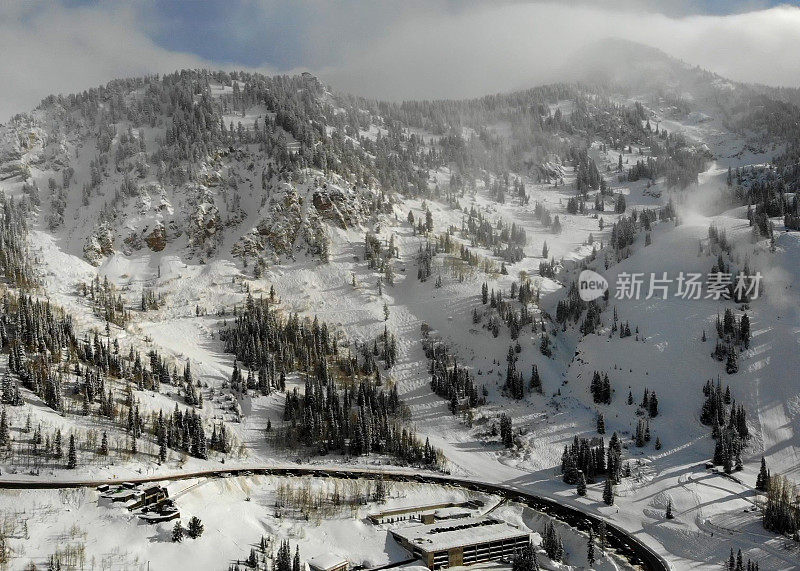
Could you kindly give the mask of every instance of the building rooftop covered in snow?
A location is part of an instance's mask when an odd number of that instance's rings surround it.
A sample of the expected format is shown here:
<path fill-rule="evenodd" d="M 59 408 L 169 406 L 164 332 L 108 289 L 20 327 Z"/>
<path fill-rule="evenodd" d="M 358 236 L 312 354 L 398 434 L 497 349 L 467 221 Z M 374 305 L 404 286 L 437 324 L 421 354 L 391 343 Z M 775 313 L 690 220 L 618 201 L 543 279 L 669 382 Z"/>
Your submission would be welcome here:
<path fill-rule="evenodd" d="M 389 531 L 396 541 L 423 561 L 428 568 L 433 570 L 448 567 L 474 564 L 479 562 L 513 557 L 517 553 L 529 542 L 529 532 L 490 517 L 473 517 L 439 521 L 433 524 L 410 526 Z"/>
<path fill-rule="evenodd" d="M 418 520 L 424 523 L 432 523 L 436 520 L 467 516 L 471 515 L 471 511 L 483 506 L 483 502 L 479 500 L 472 500 L 463 502 L 450 502 L 418 506 L 410 506 L 390 509 L 367 515 L 373 524 L 394 523 L 411 520 Z"/>
<path fill-rule="evenodd" d="M 311 558 L 307 561 L 309 569 L 312 571 L 347 571 L 348 567 L 348 562 L 347 560 L 332 554 L 322 554 Z"/>

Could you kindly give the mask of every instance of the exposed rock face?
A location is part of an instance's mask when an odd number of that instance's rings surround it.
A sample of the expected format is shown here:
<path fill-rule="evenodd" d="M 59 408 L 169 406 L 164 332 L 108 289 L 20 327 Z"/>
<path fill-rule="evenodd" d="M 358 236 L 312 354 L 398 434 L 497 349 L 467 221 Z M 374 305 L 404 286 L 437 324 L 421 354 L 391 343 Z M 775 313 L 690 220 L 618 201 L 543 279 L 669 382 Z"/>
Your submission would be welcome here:
<path fill-rule="evenodd" d="M 24 179 L 27 175 L 28 169 L 26 164 L 20 160 L 12 160 L 7 162 L 0 164 L 0 180 L 4 180 L 16 176 L 23 176 Z"/>
<path fill-rule="evenodd" d="M 135 251 L 140 250 L 143 246 L 143 241 L 141 236 L 138 232 L 132 231 L 124 240 L 123 254 L 127 255 L 131 255 Z"/>
<path fill-rule="evenodd" d="M 276 257 L 291 255 L 298 235 L 304 226 L 303 217 L 303 200 L 292 185 L 285 183 L 277 188 L 268 204 L 259 213 L 259 220 L 256 227 L 237 241 L 232 250 L 233 255 L 244 257 L 254 256 L 269 252 Z"/>
<path fill-rule="evenodd" d="M 259 225 L 259 233 L 265 236 L 269 244 L 276 254 L 280 255 L 291 253 L 297 235 L 301 228 L 302 220 L 301 200 L 294 189 L 288 189 L 278 212 L 282 213 L 271 220 L 263 220 Z"/>
<path fill-rule="evenodd" d="M 318 178 L 305 184 L 280 183 L 271 190 L 269 200 L 264 202 L 258 213 L 256 226 L 242 236 L 232 247 L 232 255 L 239 257 L 271 258 L 276 261 L 284 255 L 294 256 L 299 251 L 327 261 L 329 253 L 329 231 L 334 227 L 345 229 L 362 224 L 365 219 L 379 210 L 389 211 L 390 203 L 384 196 L 367 187 L 353 187 L 341 180 L 334 181 Z"/>
<path fill-rule="evenodd" d="M 312 198 L 314 206 L 318 211 L 324 212 L 328 211 L 333 208 L 333 204 L 328 193 L 318 191 L 313 194 L 313 198 Z"/>
<path fill-rule="evenodd" d="M 43 150 L 42 155 L 43 160 L 49 165 L 57 167 L 66 167 L 69 163 L 69 151 L 66 138 L 62 135 L 61 135 L 50 138 Z"/>
<path fill-rule="evenodd" d="M 167 244 L 166 233 L 163 225 L 159 224 L 147 235 L 145 240 L 148 246 L 152 251 L 157 252 L 163 251 Z"/>
<path fill-rule="evenodd" d="M 313 195 L 313 203 L 315 208 L 321 217 L 343 229 L 347 229 L 348 223 L 342 210 L 346 211 L 347 207 L 345 203 L 346 199 L 344 195 L 337 189 L 330 191 L 316 191 Z"/>
<path fill-rule="evenodd" d="M 219 210 L 214 203 L 214 197 L 207 187 L 200 186 L 196 188 L 197 196 L 194 209 L 189 218 L 186 229 L 190 246 L 194 252 L 202 253 L 209 256 L 214 254 L 222 237 L 222 222 Z"/>
<path fill-rule="evenodd" d="M 229 145 L 206 149 L 207 154 L 194 155 L 182 164 L 168 164 L 156 150 L 164 146 L 160 129 L 155 133 L 124 123 L 94 131 L 76 127 L 80 122 L 55 101 L 45 108 L 14 119 L 10 125 L 0 126 L 0 180 L 35 180 L 23 189 L 41 209 L 51 230 L 61 230 L 82 245 L 84 258 L 96 266 L 118 251 L 127 256 L 136 256 L 138 252 L 162 252 L 168 247 L 190 259 L 208 260 L 220 254 L 223 243 L 231 247 L 230 253 L 248 263 L 255 260 L 262 266 L 269 262 L 304 254 L 328 260 L 329 233 L 358 226 L 389 203 L 385 196 L 367 184 L 359 185 L 334 173 L 309 169 L 291 176 L 276 173 L 268 157 Z"/>
<path fill-rule="evenodd" d="M 107 223 L 102 223 L 100 227 L 89 235 L 83 249 L 85 259 L 93 265 L 99 266 L 105 257 L 112 255 L 114 251 L 114 234 Z"/>

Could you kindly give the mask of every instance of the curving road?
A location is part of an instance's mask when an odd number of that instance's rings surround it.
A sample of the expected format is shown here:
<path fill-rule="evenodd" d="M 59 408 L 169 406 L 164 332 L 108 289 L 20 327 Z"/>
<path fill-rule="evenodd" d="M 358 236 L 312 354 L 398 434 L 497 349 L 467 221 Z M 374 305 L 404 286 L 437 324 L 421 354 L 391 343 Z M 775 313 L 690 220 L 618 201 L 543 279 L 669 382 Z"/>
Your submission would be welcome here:
<path fill-rule="evenodd" d="M 215 469 L 175 474 L 113 480 L 42 481 L 0 479 L 0 489 L 54 489 L 61 488 L 94 487 L 104 484 L 118 484 L 122 482 L 142 483 L 198 478 L 257 475 L 334 477 L 348 479 L 374 479 L 379 478 L 401 482 L 416 482 L 452 486 L 495 495 L 523 504 L 557 519 L 579 530 L 586 530 L 591 526 L 596 528 L 601 522 L 606 524 L 608 546 L 627 559 L 631 563 L 647 570 L 658 571 L 668 571 L 670 567 L 666 560 L 637 538 L 618 526 L 604 519 L 550 499 L 502 485 L 465 478 L 398 470 L 387 471 L 362 468 L 355 469 L 331 467 L 287 466 L 235 468 L 225 470 Z"/>

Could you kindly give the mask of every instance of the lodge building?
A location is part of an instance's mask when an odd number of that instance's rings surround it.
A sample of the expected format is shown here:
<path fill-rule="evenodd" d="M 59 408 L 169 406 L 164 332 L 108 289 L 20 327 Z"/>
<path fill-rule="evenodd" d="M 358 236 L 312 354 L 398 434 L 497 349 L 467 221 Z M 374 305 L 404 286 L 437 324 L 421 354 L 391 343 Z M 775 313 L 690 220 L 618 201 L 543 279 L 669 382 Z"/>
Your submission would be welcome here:
<path fill-rule="evenodd" d="M 325 554 L 313 557 L 307 561 L 308 567 L 310 571 L 348 571 L 349 565 L 347 560 L 331 554 Z"/>
<path fill-rule="evenodd" d="M 511 559 L 529 543 L 530 535 L 527 530 L 523 530 L 491 517 L 475 517 L 444 520 L 429 524 L 411 526 L 390 530 L 391 534 L 397 542 L 419 559 L 431 570 L 436 570 L 456 566 L 464 566 L 491 560 Z"/>

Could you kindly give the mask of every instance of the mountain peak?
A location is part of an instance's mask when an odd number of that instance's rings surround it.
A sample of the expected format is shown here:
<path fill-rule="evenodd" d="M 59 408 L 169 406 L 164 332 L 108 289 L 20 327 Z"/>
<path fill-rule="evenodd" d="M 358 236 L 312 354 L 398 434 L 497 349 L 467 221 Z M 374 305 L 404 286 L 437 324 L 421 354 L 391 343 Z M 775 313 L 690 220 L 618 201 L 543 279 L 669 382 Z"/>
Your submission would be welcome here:
<path fill-rule="evenodd" d="M 636 91 L 660 91 L 669 90 L 692 91 L 720 77 L 713 73 L 688 64 L 672 56 L 657 48 L 641 43 L 614 37 L 609 37 L 587 44 L 578 50 L 568 59 L 563 74 L 571 80 L 592 83 L 615 83 Z"/>

